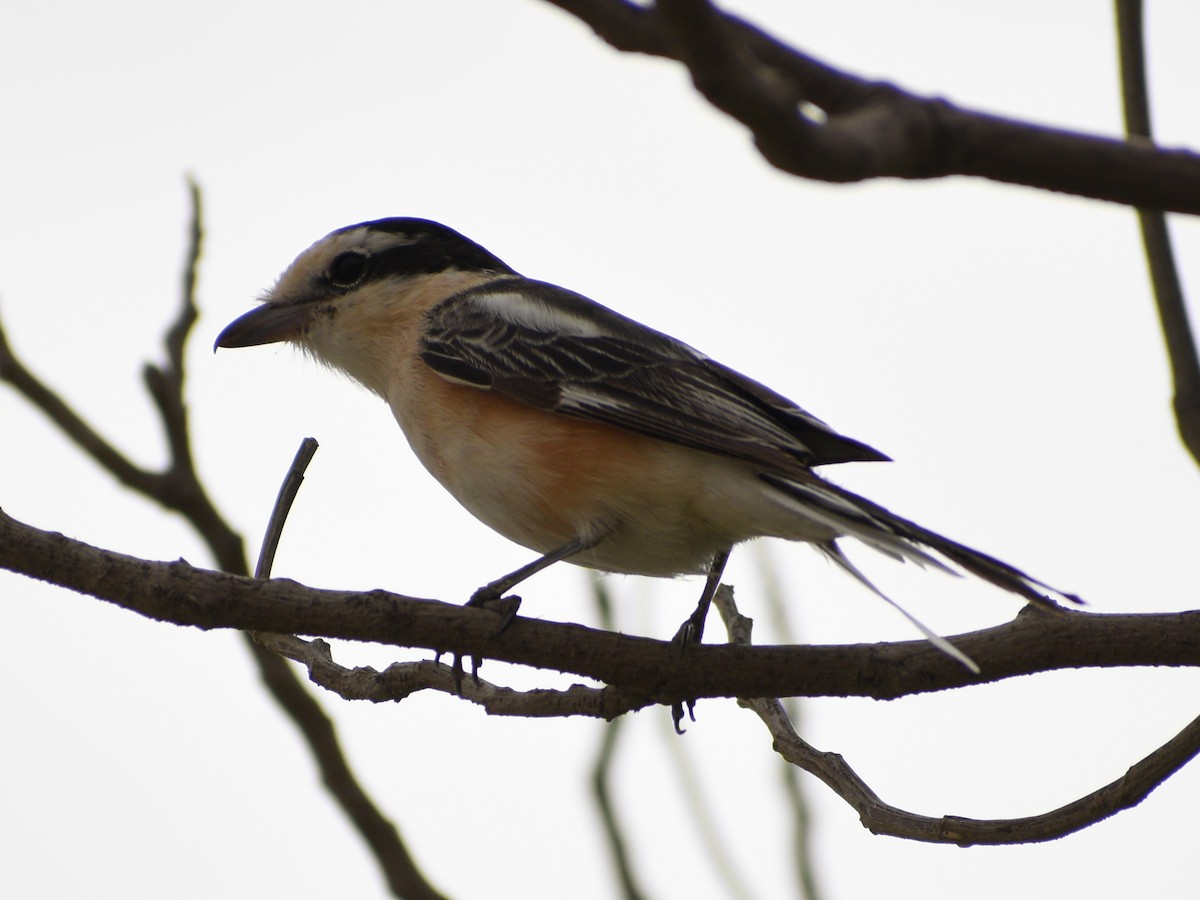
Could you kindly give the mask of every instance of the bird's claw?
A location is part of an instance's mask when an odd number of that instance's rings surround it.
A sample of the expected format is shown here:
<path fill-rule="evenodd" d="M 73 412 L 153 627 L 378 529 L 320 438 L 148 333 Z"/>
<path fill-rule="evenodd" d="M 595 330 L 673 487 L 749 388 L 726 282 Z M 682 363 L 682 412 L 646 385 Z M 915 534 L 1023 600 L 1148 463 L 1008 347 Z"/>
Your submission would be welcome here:
<path fill-rule="evenodd" d="M 692 699 L 684 701 L 678 701 L 672 704 L 671 710 L 674 729 L 677 735 L 681 735 L 685 733 L 686 729 L 682 728 L 680 724 L 685 716 L 685 706 L 686 708 L 686 714 L 690 721 L 695 722 L 694 710 L 696 701 Z"/>
<path fill-rule="evenodd" d="M 672 639 L 672 643 L 679 645 L 680 656 L 690 647 L 701 643 L 704 624 L 703 620 L 697 621 L 695 614 L 683 622 Z"/>
<path fill-rule="evenodd" d="M 703 633 L 704 620 L 694 614 L 682 623 L 672 639 L 672 643 L 677 644 L 681 658 L 691 646 L 700 645 Z M 685 714 L 693 723 L 695 720 L 695 699 L 673 702 L 671 710 L 674 729 L 677 734 L 684 734 L 686 730 L 680 726 Z"/>
<path fill-rule="evenodd" d="M 501 615 L 501 622 L 492 637 L 497 637 L 504 633 L 512 623 L 517 615 L 523 599 L 517 595 L 501 596 L 500 592 L 489 585 L 475 591 L 465 605 L 471 607 L 490 610 Z"/>
<path fill-rule="evenodd" d="M 452 676 L 454 682 L 455 692 L 458 696 L 463 696 L 462 689 L 462 685 L 464 673 L 463 660 L 463 654 L 455 653 L 451 664 Z M 480 658 L 469 654 L 468 657 L 471 662 L 471 678 L 477 688 L 480 684 L 480 680 L 478 674 L 480 666 Z"/>
<path fill-rule="evenodd" d="M 501 615 L 501 620 L 496 630 L 491 637 L 496 638 L 505 632 L 517 616 L 522 600 L 518 595 L 501 596 L 501 592 L 490 584 L 475 591 L 464 606 L 488 610 Z M 463 654 L 455 652 L 451 666 L 455 689 L 458 695 L 462 696 L 462 684 L 464 675 Z M 482 663 L 480 657 L 467 654 L 471 662 L 471 679 L 477 687 L 480 683 L 478 672 Z M 441 653 L 437 653 L 437 659 L 441 658 Z"/>

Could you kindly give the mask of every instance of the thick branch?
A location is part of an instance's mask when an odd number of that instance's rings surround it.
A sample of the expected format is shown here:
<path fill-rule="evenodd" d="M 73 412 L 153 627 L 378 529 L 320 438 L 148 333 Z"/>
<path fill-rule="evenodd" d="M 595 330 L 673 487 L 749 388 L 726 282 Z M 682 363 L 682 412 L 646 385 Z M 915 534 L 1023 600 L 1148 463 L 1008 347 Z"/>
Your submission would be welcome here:
<path fill-rule="evenodd" d="M 63 536 L 26 526 L 0 512 L 0 567 L 92 595 L 153 618 L 198 627 L 296 633 L 425 648 L 578 674 L 621 689 L 620 712 L 633 707 L 629 698 L 638 696 L 640 705 L 702 697 L 867 696 L 882 699 L 973 684 L 1058 668 L 1128 666 L 1200 666 L 1200 612 L 1148 615 L 1099 615 L 1075 612 L 1051 614 L 1030 607 L 1008 624 L 953 638 L 956 645 L 979 663 L 985 674 L 976 677 L 923 641 L 847 646 L 760 646 L 703 645 L 681 656 L 672 643 L 591 630 L 580 626 L 521 618 L 498 637 L 494 613 L 378 591 L 362 593 L 310 589 L 287 580 L 262 581 L 196 569 L 184 562 L 156 563 L 101 550 Z"/>
<path fill-rule="evenodd" d="M 721 13 L 704 0 L 661 0 L 653 7 L 642 7 L 625 0 L 549 0 L 588 24 L 600 37 L 618 49 L 670 58 L 686 64 L 697 87 L 713 104 L 750 128 L 760 151 L 771 164 L 791 174 L 830 182 L 847 182 L 879 177 L 922 178 L 968 175 L 1147 208 L 1200 214 L 1200 155 L 1184 150 L 1160 150 L 1149 145 L 1049 128 L 964 109 L 939 98 L 924 98 L 882 82 L 871 82 L 839 70 L 782 43 L 740 19 Z M 802 100 L 823 110 L 823 122 L 802 115 Z"/>

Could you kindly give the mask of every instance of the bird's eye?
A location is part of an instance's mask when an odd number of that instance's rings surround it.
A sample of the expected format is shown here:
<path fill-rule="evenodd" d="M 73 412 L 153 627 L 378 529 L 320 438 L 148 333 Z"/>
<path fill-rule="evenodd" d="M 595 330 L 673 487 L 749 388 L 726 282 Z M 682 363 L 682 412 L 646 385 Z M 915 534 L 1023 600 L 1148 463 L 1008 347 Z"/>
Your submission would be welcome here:
<path fill-rule="evenodd" d="M 351 287 L 358 283 L 366 273 L 368 256 L 360 251 L 347 251 L 337 255 L 330 265 L 328 277 L 331 283 L 336 287 L 346 288 Z"/>

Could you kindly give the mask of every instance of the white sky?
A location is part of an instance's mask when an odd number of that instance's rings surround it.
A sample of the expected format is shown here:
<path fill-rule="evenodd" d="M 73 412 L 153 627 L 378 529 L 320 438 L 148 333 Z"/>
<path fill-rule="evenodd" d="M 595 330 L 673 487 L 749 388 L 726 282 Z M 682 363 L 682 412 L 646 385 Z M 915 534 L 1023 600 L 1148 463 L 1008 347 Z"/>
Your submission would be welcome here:
<path fill-rule="evenodd" d="M 383 404 L 282 347 L 210 354 L 212 340 L 307 244 L 336 227 L 389 214 L 437 218 L 477 239 L 524 273 L 573 288 L 681 338 L 794 398 L 838 428 L 893 455 L 896 464 L 839 468 L 832 476 L 903 513 L 1085 596 L 1097 611 L 1156 611 L 1195 607 L 1200 479 L 1175 439 L 1168 378 L 1132 213 L 1118 207 L 963 180 L 833 187 L 787 179 L 757 159 L 743 130 L 704 105 L 676 65 L 617 54 L 567 16 L 537 1 L 247 3 L 10 3 L 0 11 L 0 312 L 15 349 L 108 437 L 145 464 L 161 461 L 163 446 L 139 373 L 174 314 L 186 223 L 185 171 L 205 187 L 208 233 L 188 385 L 197 452 L 214 498 L 255 546 L 284 470 L 303 435 L 322 441 L 286 533 L 275 573 L 321 587 L 375 587 L 453 600 L 530 557 L 472 520 L 419 469 Z M 7 574 L 0 575 L 1 678 L 0 895 L 16 897 L 384 896 L 374 865 L 317 783 L 306 751 L 258 686 L 238 635 L 179 629 Z M 604 727 L 597 722 L 497 720 L 444 695 L 373 707 L 324 696 L 360 776 L 402 830 L 434 884 L 452 896 L 611 897 L 616 891 L 584 782 Z M 1041 813 L 1110 781 L 1196 716 L 1197 672 L 1064 672 L 898 702 L 824 700 L 807 705 L 802 735 L 821 748 L 841 752 L 885 799 L 921 813 L 1001 817 Z M 862 1 L 741 3 L 748 14 L 826 61 L 989 111 L 1108 134 L 1120 130 L 1110 5 L 1019 0 L 998 6 Z M 823 786 L 808 778 L 826 897 L 1182 896 L 1193 884 L 1195 764 L 1130 812 L 1049 846 L 958 850 L 871 836 Z M 731 702 L 705 701 L 688 736 L 669 740 L 665 709 L 633 715 L 622 750 L 619 803 L 652 896 L 724 897 L 679 799 L 676 753 L 689 754 L 754 897 L 793 894 L 778 766 L 762 726 Z M 17 518 L 131 554 L 209 564 L 195 537 L 82 460 L 10 390 L 0 391 L 0 505 Z M 793 597 L 794 627 L 817 643 L 912 638 L 904 621 L 801 547 L 769 546 Z M 1154 117 L 1164 144 L 1200 144 L 1196 4 L 1150 4 Z M 1018 604 L 988 586 L 878 564 L 859 554 L 875 577 L 945 634 L 1007 621 Z M 698 584 L 612 579 L 622 629 L 666 638 L 691 608 Z M 594 624 L 585 571 L 562 565 L 524 589 L 526 615 Z M 738 552 L 729 571 L 743 609 L 771 639 L 754 551 Z M 1197 222 L 1173 221 L 1186 286 L 1199 290 Z M 384 664 L 396 651 L 346 646 L 338 660 Z M 557 682 L 490 664 L 484 673 L 516 685 Z"/>

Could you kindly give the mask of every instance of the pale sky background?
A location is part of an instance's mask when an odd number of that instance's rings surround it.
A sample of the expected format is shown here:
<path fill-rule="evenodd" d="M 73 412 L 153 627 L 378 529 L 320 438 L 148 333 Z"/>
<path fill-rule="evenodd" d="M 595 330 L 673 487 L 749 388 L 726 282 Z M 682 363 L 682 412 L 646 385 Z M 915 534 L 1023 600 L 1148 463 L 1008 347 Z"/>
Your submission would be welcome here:
<path fill-rule="evenodd" d="M 211 341 L 313 240 L 342 225 L 393 214 L 436 218 L 475 238 L 524 273 L 575 289 L 681 338 L 780 391 L 897 462 L 826 470 L 836 481 L 1087 598 L 1096 611 L 1163 611 L 1197 606 L 1200 477 L 1174 436 L 1169 381 L 1131 210 L 964 179 L 835 187 L 786 178 L 757 158 L 743 129 L 706 106 L 677 65 L 616 53 L 569 16 L 536 1 L 247 3 L 8 3 L 0 14 L 0 315 L 18 353 L 109 438 L 144 464 L 162 460 L 162 440 L 139 374 L 174 315 L 185 240 L 187 171 L 204 185 L 208 232 L 187 388 L 199 461 L 215 501 L 256 546 L 280 480 L 302 436 L 322 442 L 277 556 L 275 573 L 311 584 L 458 599 L 531 556 L 473 521 L 419 468 L 382 403 L 284 347 L 210 353 Z M 360 842 L 319 786 L 306 750 L 258 685 L 239 636 L 160 625 L 100 602 L 1 573 L 0 897 L 384 897 L 385 887 Z M 585 782 L 605 725 L 596 722 L 491 719 L 466 702 L 427 693 L 397 705 L 351 704 L 323 693 L 357 772 L 404 834 L 434 885 L 454 897 L 615 897 L 616 887 Z M 1196 671 L 1062 672 L 896 702 L 825 700 L 806 705 L 802 736 L 845 757 L 885 799 L 925 815 L 1028 816 L 1063 804 L 1114 779 L 1198 714 Z M 1121 129 L 1111 4 L 1021 0 L 999 5 L 873 0 L 833 3 L 738 3 L 747 15 L 828 62 L 975 108 L 1110 135 Z M 871 836 L 825 787 L 806 777 L 826 897 L 1180 897 L 1193 890 L 1200 766 L 1191 765 L 1133 811 L 1047 846 L 959 849 Z M 704 701 L 686 738 L 672 739 L 665 709 L 632 715 L 621 752 L 618 802 L 651 896 L 727 897 L 680 801 L 677 754 L 695 765 L 751 897 L 793 896 L 778 760 L 759 721 L 730 701 Z M 19 519 L 128 554 L 211 563 L 189 529 L 111 482 L 8 389 L 0 389 L 0 506 Z M 815 643 L 911 639 L 905 621 L 800 545 L 771 544 L 799 633 Z M 1148 5 L 1154 119 L 1163 144 L 1199 145 L 1200 6 L 1179 0 Z M 1020 604 L 981 583 L 903 570 L 860 552 L 856 558 L 916 614 L 947 635 L 1009 620 Z M 612 578 L 621 629 L 666 639 L 692 607 L 699 583 Z M 524 588 L 524 615 L 594 624 L 587 571 L 560 565 Z M 736 553 L 728 574 L 761 642 L 772 637 L 753 547 Z M 1186 288 L 1200 291 L 1200 226 L 1172 220 Z M 410 654 L 353 645 L 334 649 L 339 662 L 381 664 Z M 491 664 L 487 676 L 520 686 L 563 682 Z"/>

